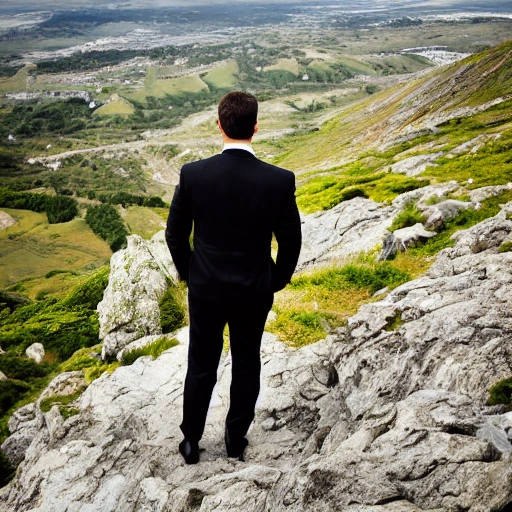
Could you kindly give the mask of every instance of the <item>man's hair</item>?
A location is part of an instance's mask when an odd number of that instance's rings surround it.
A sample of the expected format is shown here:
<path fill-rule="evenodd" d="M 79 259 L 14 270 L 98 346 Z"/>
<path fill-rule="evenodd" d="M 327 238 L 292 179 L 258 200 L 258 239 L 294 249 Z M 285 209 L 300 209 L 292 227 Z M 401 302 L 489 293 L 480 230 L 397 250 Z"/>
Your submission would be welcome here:
<path fill-rule="evenodd" d="M 251 94 L 240 91 L 234 91 L 228 93 L 221 98 L 218 107 L 218 116 L 222 129 L 229 138 L 237 140 L 243 140 L 250 139 L 254 134 L 254 129 L 257 122 L 258 104 L 256 97 Z"/>

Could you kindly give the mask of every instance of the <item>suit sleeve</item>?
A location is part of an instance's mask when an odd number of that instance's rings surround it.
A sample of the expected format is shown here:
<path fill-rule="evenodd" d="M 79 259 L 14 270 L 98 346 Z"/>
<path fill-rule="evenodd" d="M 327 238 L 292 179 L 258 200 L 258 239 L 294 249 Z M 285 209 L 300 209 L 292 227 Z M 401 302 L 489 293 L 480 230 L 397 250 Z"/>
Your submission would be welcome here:
<path fill-rule="evenodd" d="M 192 253 L 189 240 L 193 223 L 190 208 L 187 201 L 186 194 L 186 188 L 184 184 L 184 169 L 182 169 L 180 176 L 180 182 L 175 190 L 169 213 L 165 234 L 166 242 L 181 280 L 189 281 L 189 272 L 190 260 Z"/>
<path fill-rule="evenodd" d="M 295 177 L 293 176 L 292 182 L 286 193 L 278 219 L 275 227 L 274 232 L 278 245 L 278 249 L 272 282 L 273 287 L 273 291 L 278 291 L 284 288 L 290 281 L 297 264 L 301 247 L 301 221 L 295 197 Z"/>

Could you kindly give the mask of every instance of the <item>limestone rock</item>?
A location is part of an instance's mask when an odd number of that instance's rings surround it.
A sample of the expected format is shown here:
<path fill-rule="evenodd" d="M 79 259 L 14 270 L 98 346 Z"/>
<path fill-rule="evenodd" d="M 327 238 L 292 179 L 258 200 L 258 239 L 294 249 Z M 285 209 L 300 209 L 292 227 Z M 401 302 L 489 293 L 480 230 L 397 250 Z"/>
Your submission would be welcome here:
<path fill-rule="evenodd" d="M 389 234 L 383 241 L 383 247 L 379 256 L 379 261 L 391 259 L 396 255 L 398 251 L 404 251 L 413 244 L 418 241 L 424 241 L 436 235 L 436 232 L 427 231 L 421 223 L 416 223 L 415 225 L 397 230 Z"/>
<path fill-rule="evenodd" d="M 45 353 L 43 345 L 40 343 L 34 343 L 27 348 L 25 353 L 27 357 L 33 360 L 37 363 L 41 363 L 44 357 Z"/>
<path fill-rule="evenodd" d="M 4 211 L 0 211 L 0 230 L 3 230 L 17 223 L 16 219 L 15 219 L 10 215 Z"/>
<path fill-rule="evenodd" d="M 26 405 L 15 411 L 9 420 L 8 426 L 11 434 L 1 446 L 2 450 L 13 465 L 18 465 L 23 459 L 28 448 L 42 427 L 46 423 L 49 432 L 52 432 L 51 426 L 57 421 L 63 420 L 57 408 L 48 416 L 41 411 L 39 404 L 43 399 L 54 396 L 66 396 L 71 395 L 86 387 L 84 376 L 82 371 L 76 371 L 72 372 L 65 372 L 54 378 L 42 392 L 36 402 Z"/>
<path fill-rule="evenodd" d="M 436 204 L 427 207 L 422 210 L 422 212 L 427 219 L 424 225 L 428 228 L 436 228 L 442 225 L 445 221 L 458 215 L 460 211 L 470 208 L 475 208 L 475 203 L 461 201 L 450 199 L 452 200 L 446 200 Z"/>
<path fill-rule="evenodd" d="M 486 404 L 489 386 L 511 374 L 512 290 L 512 253 L 498 254 L 498 247 L 512 232 L 511 203 L 497 215 L 457 235 L 455 246 L 442 251 L 426 275 L 392 290 L 384 299 L 367 305 L 323 341 L 294 351 L 265 333 L 262 348 L 262 387 L 244 463 L 226 458 L 223 437 L 230 382 L 230 355 L 223 354 L 204 436 L 200 464 L 186 467 L 177 451 L 180 434 L 182 389 L 187 357 L 187 328 L 176 334 L 180 344 L 155 359 L 144 357 L 94 381 L 77 401 L 80 414 L 65 421 L 57 416 L 56 408 L 45 415 L 12 482 L 0 491 L 0 512 L 56 512 L 73 511 L 132 512 L 143 510 L 174 512 L 197 511 L 299 512 L 310 511 L 441 512 L 502 510 L 512 503 L 512 468 L 510 464 L 512 416 Z"/>
<path fill-rule="evenodd" d="M 430 153 L 422 155 L 418 155 L 403 159 L 391 165 L 391 171 L 394 173 L 403 173 L 410 177 L 416 176 L 423 173 L 429 165 L 436 165 L 432 163 L 444 154 L 442 151 L 437 153 Z"/>
<path fill-rule="evenodd" d="M 396 212 L 393 208 L 383 206 L 368 199 L 358 197 L 344 202 L 327 211 L 304 216 L 302 225 L 303 243 L 298 268 L 302 269 L 308 266 L 326 264 L 341 258 L 373 250 L 385 238 L 388 233 L 387 229 L 391 224 Z"/>
<path fill-rule="evenodd" d="M 422 206 L 426 207 L 429 200 L 433 198 L 441 198 L 458 189 L 460 185 L 455 181 L 450 181 L 448 182 L 434 185 L 430 185 L 401 194 L 394 199 L 391 204 L 395 209 L 402 210 L 407 203 L 416 203 L 419 209 L 422 209 Z"/>
<path fill-rule="evenodd" d="M 103 341 L 102 358 L 113 357 L 127 344 L 144 336 L 161 334 L 160 314 L 158 304 L 168 285 L 168 281 L 175 279 L 177 275 L 168 250 L 164 245 L 163 232 L 155 235 L 152 240 L 146 241 L 136 235 L 129 235 L 127 248 L 117 252 L 112 256 L 109 283 L 104 293 L 103 299 L 98 305 L 100 328 L 100 337 Z"/>
<path fill-rule="evenodd" d="M 470 191 L 469 194 L 471 201 L 477 203 L 494 196 L 499 195 L 507 191 L 512 189 L 512 183 L 509 183 L 505 185 L 491 186 L 483 187 Z"/>
<path fill-rule="evenodd" d="M 0 371 L 0 381 L 7 380 L 8 380 L 8 379 L 4 373 Z"/>

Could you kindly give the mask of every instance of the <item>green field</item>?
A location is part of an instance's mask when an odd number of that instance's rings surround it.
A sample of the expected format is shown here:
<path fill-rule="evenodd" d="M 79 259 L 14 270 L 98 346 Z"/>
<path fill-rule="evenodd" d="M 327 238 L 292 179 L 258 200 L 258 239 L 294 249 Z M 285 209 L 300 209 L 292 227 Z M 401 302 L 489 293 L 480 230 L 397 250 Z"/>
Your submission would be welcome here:
<path fill-rule="evenodd" d="M 32 64 L 28 64 L 19 70 L 13 77 L 5 79 L 0 79 L 0 93 L 11 93 L 22 92 L 27 90 L 29 76 L 30 72 L 35 72 L 36 66 Z"/>
<path fill-rule="evenodd" d="M 55 289 L 57 282 L 50 282 L 41 284 L 39 280 L 52 270 L 81 271 L 87 268 L 93 268 L 100 264 L 104 264 L 111 257 L 111 252 L 106 242 L 102 241 L 92 232 L 83 219 L 75 219 L 66 223 L 49 225 L 45 214 L 22 210 L 2 209 L 19 221 L 16 224 L 0 232 L 0 266 L 2 270 L 0 277 L 0 288 L 5 288 L 21 281 L 26 280 L 17 286 L 17 290 L 33 298 L 48 284 L 48 289 Z"/>
<path fill-rule="evenodd" d="M 132 206 L 127 208 L 125 217 L 123 219 L 131 234 L 137 234 L 146 239 L 150 239 L 154 234 L 163 229 L 165 229 L 165 223 L 168 213 L 168 208 L 149 208 L 137 206 Z"/>
<path fill-rule="evenodd" d="M 265 67 L 263 71 L 272 71 L 279 70 L 288 71 L 294 75 L 298 75 L 300 71 L 299 64 L 295 58 L 280 58 L 275 64 Z"/>
<path fill-rule="evenodd" d="M 208 90 L 207 84 L 202 81 L 200 77 L 196 75 L 184 76 L 176 78 L 166 79 L 158 79 L 158 68 L 148 68 L 144 87 L 127 95 L 128 98 L 140 102 L 145 102 L 149 95 L 158 98 L 162 98 L 167 95 L 174 96 L 189 93 L 196 93 L 204 90 Z"/>
<path fill-rule="evenodd" d="M 230 88 L 235 86 L 237 77 L 239 70 L 238 64 L 234 59 L 215 68 L 202 77 L 203 81 L 214 88 L 223 89 Z"/>
<path fill-rule="evenodd" d="M 128 101 L 116 95 L 116 96 L 96 110 L 93 115 L 98 116 L 113 116 L 111 115 L 129 116 L 135 112 L 135 107 Z"/>

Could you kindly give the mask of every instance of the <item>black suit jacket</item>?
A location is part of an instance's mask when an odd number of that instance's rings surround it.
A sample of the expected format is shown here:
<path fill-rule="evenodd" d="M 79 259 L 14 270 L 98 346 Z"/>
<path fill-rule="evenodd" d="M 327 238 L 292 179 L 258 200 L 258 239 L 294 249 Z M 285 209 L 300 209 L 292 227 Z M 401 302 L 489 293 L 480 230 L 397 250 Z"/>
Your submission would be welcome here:
<path fill-rule="evenodd" d="M 231 149 L 210 158 L 186 164 L 182 167 L 179 184 L 176 188 L 170 209 L 166 231 L 166 241 L 181 279 L 188 281 L 190 293 L 213 299 L 228 297 L 236 299 L 266 298 L 274 292 L 284 288 L 291 278 L 299 257 L 301 242 L 300 218 L 295 199 L 295 177 L 293 173 L 261 161 L 246 150 Z M 277 237 L 278 251 L 275 264 L 271 257 L 271 245 L 272 233 Z M 193 228 L 193 251 L 189 240 Z"/>

